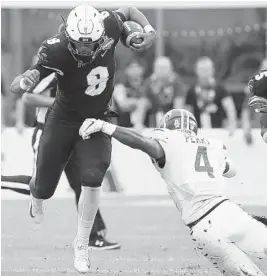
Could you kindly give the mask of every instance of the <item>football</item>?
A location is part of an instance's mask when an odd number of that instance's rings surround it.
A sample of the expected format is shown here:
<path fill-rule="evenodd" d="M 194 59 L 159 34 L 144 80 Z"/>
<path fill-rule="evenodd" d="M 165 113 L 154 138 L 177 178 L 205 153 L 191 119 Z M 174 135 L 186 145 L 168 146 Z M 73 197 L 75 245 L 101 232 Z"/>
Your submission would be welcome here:
<path fill-rule="evenodd" d="M 120 39 L 123 45 L 127 47 L 130 47 L 132 43 L 140 44 L 143 40 L 143 38 L 136 38 L 137 34 L 141 32 L 142 34 L 144 31 L 144 30 L 142 26 L 138 23 L 133 21 L 126 21 L 125 23 L 124 21 L 122 33 Z"/>

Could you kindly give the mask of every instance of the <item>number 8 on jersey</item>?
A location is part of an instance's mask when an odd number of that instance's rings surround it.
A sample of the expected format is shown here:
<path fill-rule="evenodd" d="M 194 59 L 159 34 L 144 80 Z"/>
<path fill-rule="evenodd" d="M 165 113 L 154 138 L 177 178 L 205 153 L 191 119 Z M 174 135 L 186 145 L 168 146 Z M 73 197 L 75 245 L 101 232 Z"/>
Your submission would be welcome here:
<path fill-rule="evenodd" d="M 87 81 L 88 87 L 85 92 L 85 94 L 91 96 L 95 96 L 99 95 L 105 90 L 109 76 L 109 73 L 107 67 L 99 66 L 90 71 L 90 72 L 87 76 Z"/>

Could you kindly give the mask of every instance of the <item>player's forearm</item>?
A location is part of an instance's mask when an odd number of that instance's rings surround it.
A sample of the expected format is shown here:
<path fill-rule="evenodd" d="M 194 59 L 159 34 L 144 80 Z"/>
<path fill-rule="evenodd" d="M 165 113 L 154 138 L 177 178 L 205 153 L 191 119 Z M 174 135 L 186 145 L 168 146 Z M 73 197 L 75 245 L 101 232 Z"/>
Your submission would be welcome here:
<path fill-rule="evenodd" d="M 126 20 L 134 21 L 138 23 L 143 27 L 144 27 L 151 24 L 149 22 L 143 13 L 136 8 L 134 7 L 129 7 L 128 9 L 128 13 L 126 15 Z"/>
<path fill-rule="evenodd" d="M 163 155 L 161 146 L 159 145 L 157 141 L 145 137 L 141 134 L 134 130 L 128 128 L 120 127 L 117 126 L 112 136 L 113 137 L 125 145 L 126 145 L 134 149 L 137 149 L 142 151 L 146 153 L 151 157 L 157 159 L 161 157 Z"/>
<path fill-rule="evenodd" d="M 145 138 L 145 137 L 134 130 L 127 128 L 116 126 L 116 128 L 112 136 L 113 137 L 122 143 L 132 148 L 137 149 L 144 151 L 145 146 L 146 148 L 146 142 L 144 141 L 148 138 Z"/>
<path fill-rule="evenodd" d="M 12 93 L 22 94 L 27 91 L 31 89 L 41 80 L 40 77 L 40 72 L 36 69 L 30 69 L 26 71 L 25 72 L 14 79 L 10 87 Z"/>
<path fill-rule="evenodd" d="M 20 84 L 22 79 L 24 78 L 22 77 L 24 76 L 20 75 L 16 77 L 13 81 L 10 87 L 11 92 L 17 94 L 22 94 L 26 92 L 26 90 L 22 89 Z"/>
<path fill-rule="evenodd" d="M 45 95 L 33 94 L 25 93 L 22 98 L 24 104 L 28 106 L 35 107 L 50 107 L 53 105 L 55 98 L 51 97 L 43 96 Z"/>

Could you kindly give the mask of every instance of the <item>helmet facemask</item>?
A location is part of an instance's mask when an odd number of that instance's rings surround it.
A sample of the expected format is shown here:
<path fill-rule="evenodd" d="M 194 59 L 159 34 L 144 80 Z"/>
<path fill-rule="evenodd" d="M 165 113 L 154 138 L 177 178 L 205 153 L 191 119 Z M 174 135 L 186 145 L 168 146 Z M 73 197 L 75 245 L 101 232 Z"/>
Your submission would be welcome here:
<path fill-rule="evenodd" d="M 69 48 L 72 53 L 73 54 L 82 57 L 88 57 L 93 56 L 99 51 L 104 40 L 104 39 L 102 36 L 98 41 L 92 42 L 85 42 L 72 40 L 68 35 L 67 32 L 65 32 L 69 42 Z"/>

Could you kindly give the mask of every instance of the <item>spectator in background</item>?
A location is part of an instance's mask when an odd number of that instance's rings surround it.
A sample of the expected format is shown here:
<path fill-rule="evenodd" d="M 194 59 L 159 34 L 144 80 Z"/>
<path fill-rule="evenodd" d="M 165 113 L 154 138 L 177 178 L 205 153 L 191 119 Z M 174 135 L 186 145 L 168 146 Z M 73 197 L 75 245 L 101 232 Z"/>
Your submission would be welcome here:
<path fill-rule="evenodd" d="M 115 85 L 113 97 L 114 105 L 115 110 L 119 112 L 119 116 L 117 119 L 117 125 L 125 127 L 133 127 L 141 131 L 144 127 L 144 121 L 145 119 L 147 102 L 145 98 L 144 73 L 144 68 L 136 61 L 132 61 L 125 70 L 125 82 Z"/>
<path fill-rule="evenodd" d="M 199 126 L 203 128 L 220 128 L 224 127 L 224 119 L 226 118 L 228 122 L 228 127 L 231 136 L 233 134 L 236 128 L 236 111 L 233 99 L 227 92 L 223 86 L 216 81 L 215 76 L 214 62 L 208 57 L 200 57 L 197 61 L 195 65 L 195 72 L 197 77 L 197 81 L 189 90 L 186 97 L 186 104 L 189 109 L 193 112 L 195 116 Z"/>
<path fill-rule="evenodd" d="M 113 95 L 113 109 L 117 111 L 119 115 L 116 119 L 116 124 L 120 126 L 127 127 L 133 127 L 140 132 L 144 128 L 147 106 L 147 101 L 145 97 L 144 72 L 144 68 L 137 61 L 133 61 L 124 69 L 123 80 L 125 81 L 120 81 L 115 85 Z M 120 168 L 118 164 L 121 162 L 116 160 L 116 155 L 112 154 L 110 166 L 106 174 L 111 191 L 123 191 L 123 183 L 121 183 L 119 176 Z"/>
<path fill-rule="evenodd" d="M 154 67 L 152 75 L 147 79 L 147 86 L 146 93 L 149 104 L 149 126 L 153 127 L 157 126 L 162 116 L 169 110 L 176 108 L 183 108 L 184 104 L 185 90 L 186 92 L 185 86 L 182 80 L 178 74 L 174 71 L 173 66 L 171 61 L 168 57 L 162 56 L 156 59 L 154 63 Z"/>

